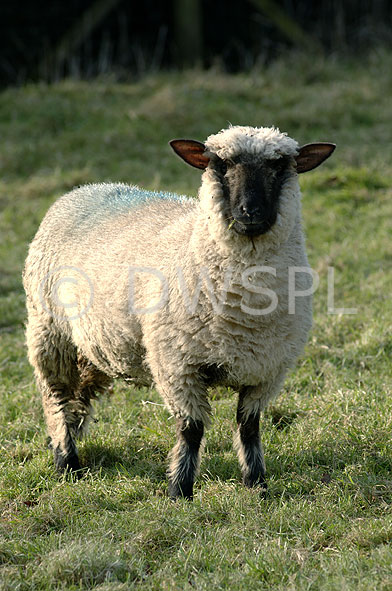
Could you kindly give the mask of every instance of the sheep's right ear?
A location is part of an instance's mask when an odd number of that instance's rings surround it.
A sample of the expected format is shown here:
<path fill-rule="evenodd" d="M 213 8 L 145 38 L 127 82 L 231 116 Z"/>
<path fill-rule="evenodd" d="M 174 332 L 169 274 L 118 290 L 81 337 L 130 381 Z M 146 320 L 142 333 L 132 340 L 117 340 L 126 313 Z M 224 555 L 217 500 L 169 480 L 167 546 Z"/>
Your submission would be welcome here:
<path fill-rule="evenodd" d="M 192 166 L 201 169 L 206 169 L 210 159 L 204 154 L 206 148 L 204 144 L 195 140 L 175 139 L 169 142 L 170 145 L 178 156 L 179 156 L 186 162 Z"/>

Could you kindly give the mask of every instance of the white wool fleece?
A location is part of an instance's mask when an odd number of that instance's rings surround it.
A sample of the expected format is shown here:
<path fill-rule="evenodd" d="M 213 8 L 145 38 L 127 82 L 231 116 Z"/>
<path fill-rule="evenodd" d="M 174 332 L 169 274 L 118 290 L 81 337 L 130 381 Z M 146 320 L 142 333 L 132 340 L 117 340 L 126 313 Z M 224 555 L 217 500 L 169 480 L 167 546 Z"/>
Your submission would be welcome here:
<path fill-rule="evenodd" d="M 295 156 L 298 151 L 298 143 L 277 128 L 273 127 L 269 128 L 264 127 L 232 126 L 227 129 L 223 129 L 219 133 L 209 136 L 205 144 L 206 148 L 216 154 L 223 159 L 230 159 L 240 155 L 256 156 L 261 159 L 276 159 L 282 156 Z"/>

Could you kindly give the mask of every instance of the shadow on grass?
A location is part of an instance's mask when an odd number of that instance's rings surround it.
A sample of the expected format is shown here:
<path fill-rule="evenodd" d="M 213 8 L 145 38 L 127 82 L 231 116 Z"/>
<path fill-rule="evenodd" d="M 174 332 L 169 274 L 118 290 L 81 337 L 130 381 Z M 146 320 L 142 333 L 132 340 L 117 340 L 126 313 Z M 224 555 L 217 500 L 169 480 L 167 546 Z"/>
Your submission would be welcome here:
<path fill-rule="evenodd" d="M 146 478 L 155 484 L 165 482 L 167 478 L 166 474 L 168 465 L 168 449 L 167 445 L 147 444 L 133 441 L 124 446 L 112 444 L 103 444 L 86 441 L 80 448 L 80 459 L 82 466 L 82 473 L 88 470 L 92 475 L 103 474 L 113 478 L 120 472 L 130 478 Z M 201 472 L 208 475 L 211 480 L 230 481 L 234 479 L 241 483 L 241 476 L 237 458 L 234 452 L 230 457 L 224 457 L 223 452 L 208 455 L 202 453 L 201 466 Z"/>
<path fill-rule="evenodd" d="M 102 473 L 112 476 L 116 475 L 119 471 L 125 473 L 131 478 L 136 477 L 147 478 L 156 483 L 165 479 L 167 460 L 167 448 L 163 446 L 138 444 L 138 442 L 133 441 L 124 446 L 113 444 L 102 444 L 88 441 L 81 447 L 80 454 L 81 465 L 93 474 Z"/>
<path fill-rule="evenodd" d="M 303 416 L 303 413 L 299 411 L 291 412 L 280 409 L 275 407 L 271 407 L 270 409 L 266 411 L 264 416 L 271 419 L 271 421 L 275 428 L 279 430 L 283 430 L 289 428 L 293 423 L 299 416 Z"/>

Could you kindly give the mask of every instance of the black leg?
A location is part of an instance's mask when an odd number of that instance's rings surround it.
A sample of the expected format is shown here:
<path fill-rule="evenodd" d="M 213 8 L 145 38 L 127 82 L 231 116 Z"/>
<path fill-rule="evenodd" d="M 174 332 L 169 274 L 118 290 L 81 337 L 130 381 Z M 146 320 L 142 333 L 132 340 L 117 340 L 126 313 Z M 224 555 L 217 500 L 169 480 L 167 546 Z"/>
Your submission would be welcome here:
<path fill-rule="evenodd" d="M 260 410 L 249 412 L 246 402 L 246 390 L 240 393 L 237 410 L 237 420 L 238 428 L 235 440 L 235 444 L 242 472 L 244 484 L 249 487 L 253 487 L 258 486 L 266 490 L 264 457 L 260 439 L 259 427 L 260 417 Z"/>
<path fill-rule="evenodd" d="M 202 421 L 196 421 L 190 418 L 185 419 L 179 419 L 177 425 L 177 442 L 171 453 L 171 462 L 169 470 L 169 496 L 173 499 L 180 497 L 191 499 L 193 498 L 193 486 L 199 463 L 199 451 L 204 431 L 204 427 Z"/>
<path fill-rule="evenodd" d="M 63 445 L 63 448 L 59 445 L 53 450 L 54 454 L 54 459 L 56 470 L 61 473 L 65 471 L 76 471 L 80 470 L 79 460 L 76 447 L 72 437 L 67 428 L 65 436 L 62 441 Z"/>
<path fill-rule="evenodd" d="M 56 470 L 60 473 L 67 471 L 76 471 L 80 470 L 80 466 L 78 456 L 76 453 L 72 453 L 64 455 L 59 446 L 54 451 L 54 459 Z"/>

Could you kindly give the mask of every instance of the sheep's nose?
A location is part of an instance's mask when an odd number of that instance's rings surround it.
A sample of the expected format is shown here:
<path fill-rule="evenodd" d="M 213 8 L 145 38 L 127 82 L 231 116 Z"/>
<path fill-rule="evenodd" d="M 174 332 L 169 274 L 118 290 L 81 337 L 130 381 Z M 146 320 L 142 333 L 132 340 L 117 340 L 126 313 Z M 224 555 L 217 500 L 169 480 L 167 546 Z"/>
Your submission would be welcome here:
<path fill-rule="evenodd" d="M 239 209 L 240 209 L 240 213 L 245 217 L 246 217 L 250 218 L 259 216 L 261 212 L 260 211 L 258 207 L 253 207 L 245 205 L 241 205 Z"/>

